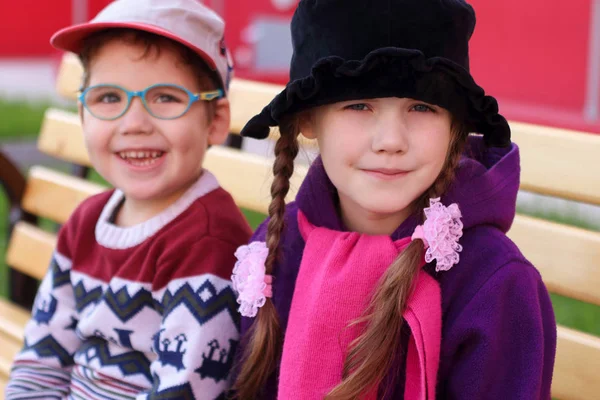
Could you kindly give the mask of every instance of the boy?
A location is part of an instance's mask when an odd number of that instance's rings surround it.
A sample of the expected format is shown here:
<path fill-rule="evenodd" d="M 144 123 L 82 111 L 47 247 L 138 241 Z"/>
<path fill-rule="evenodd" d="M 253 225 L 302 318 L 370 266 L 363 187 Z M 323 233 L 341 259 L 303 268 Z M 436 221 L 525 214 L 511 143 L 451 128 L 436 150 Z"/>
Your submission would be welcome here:
<path fill-rule="evenodd" d="M 43 398 L 110 399 L 156 399 L 160 398 L 213 399 L 224 396 L 229 384 L 228 375 L 239 338 L 235 297 L 229 279 L 235 261 L 234 250 L 248 241 L 251 230 L 229 194 L 220 187 L 212 174 L 201 167 L 208 146 L 223 143 L 229 131 L 230 109 L 226 94 L 232 68 L 223 41 L 224 22 L 197 0 L 116 0 L 89 23 L 62 29 L 51 39 L 54 47 L 78 53 L 85 70 L 79 108 L 86 144 L 94 168 L 116 188 L 84 201 L 62 228 L 48 274 L 42 282 L 26 332 L 25 347 L 16 358 L 6 392 L 8 399 Z"/>

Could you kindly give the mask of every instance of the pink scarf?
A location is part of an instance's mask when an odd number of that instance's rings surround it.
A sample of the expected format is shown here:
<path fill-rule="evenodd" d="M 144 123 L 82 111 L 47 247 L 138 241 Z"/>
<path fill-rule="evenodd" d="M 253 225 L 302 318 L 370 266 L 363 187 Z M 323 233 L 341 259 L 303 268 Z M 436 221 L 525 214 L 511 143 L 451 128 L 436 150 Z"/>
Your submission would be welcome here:
<path fill-rule="evenodd" d="M 313 226 L 300 211 L 298 217 L 300 231 L 306 243 L 293 297 L 283 348 L 278 394 L 278 400 L 320 400 L 334 387 L 341 382 L 344 359 L 351 341 L 360 334 L 361 326 L 346 328 L 349 323 L 362 315 L 380 278 L 391 263 L 410 243 L 411 238 L 405 238 L 394 242 L 388 236 L 370 236 L 352 232 L 341 232 Z M 441 338 L 441 297 L 439 284 L 422 269 L 419 274 L 416 288 L 409 300 L 404 317 L 412 332 L 408 347 L 406 375 L 405 400 L 419 400 L 434 399 Z M 376 399 L 376 391 L 364 395 L 362 399 Z"/>

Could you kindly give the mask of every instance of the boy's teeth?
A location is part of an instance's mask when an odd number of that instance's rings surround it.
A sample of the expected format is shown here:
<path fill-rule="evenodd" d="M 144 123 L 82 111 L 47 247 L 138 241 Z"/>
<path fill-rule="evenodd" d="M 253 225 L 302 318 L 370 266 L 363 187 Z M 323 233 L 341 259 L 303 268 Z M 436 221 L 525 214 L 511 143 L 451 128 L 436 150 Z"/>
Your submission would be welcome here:
<path fill-rule="evenodd" d="M 159 151 L 128 151 L 126 152 L 120 152 L 119 155 L 122 159 L 146 159 L 151 158 L 155 159 L 161 156 L 162 156 L 163 152 Z"/>

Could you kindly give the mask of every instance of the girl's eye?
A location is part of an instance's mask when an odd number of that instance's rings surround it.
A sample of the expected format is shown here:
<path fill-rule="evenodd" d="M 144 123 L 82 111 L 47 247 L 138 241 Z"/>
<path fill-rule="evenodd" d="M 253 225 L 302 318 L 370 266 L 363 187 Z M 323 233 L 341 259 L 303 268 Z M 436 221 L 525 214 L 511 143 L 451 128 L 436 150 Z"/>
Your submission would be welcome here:
<path fill-rule="evenodd" d="M 358 103 L 356 104 L 352 104 L 345 107 L 345 109 L 347 109 L 357 111 L 366 111 L 368 110 L 368 106 L 366 104 L 362 103 Z"/>
<path fill-rule="evenodd" d="M 425 104 L 417 104 L 411 107 L 412 112 L 413 111 L 420 112 L 429 112 L 427 111 L 435 112 L 435 110 L 431 107 Z"/>

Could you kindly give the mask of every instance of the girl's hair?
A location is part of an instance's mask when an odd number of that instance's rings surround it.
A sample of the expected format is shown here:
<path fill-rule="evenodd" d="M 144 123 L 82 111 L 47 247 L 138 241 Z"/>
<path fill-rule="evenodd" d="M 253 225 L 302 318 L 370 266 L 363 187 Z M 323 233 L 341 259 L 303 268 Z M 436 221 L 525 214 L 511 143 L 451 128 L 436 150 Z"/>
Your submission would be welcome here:
<path fill-rule="evenodd" d="M 162 48 L 171 48 L 176 52 L 183 64 L 189 66 L 196 79 L 201 91 L 208 91 L 215 90 L 221 86 L 220 81 L 216 72 L 210 69 L 204 59 L 191 49 L 184 45 L 171 39 L 149 32 L 128 28 L 111 28 L 92 34 L 85 39 L 79 57 L 84 69 L 82 84 L 82 90 L 89 86 L 90 78 L 90 69 L 93 58 L 106 43 L 115 40 L 119 40 L 129 44 L 138 45 L 144 49 L 139 59 L 141 59 L 151 56 L 159 57 Z M 204 102 L 209 108 L 209 115 L 214 116 L 215 102 Z"/>
<path fill-rule="evenodd" d="M 399 349 L 399 339 L 403 321 L 402 316 L 421 264 L 424 248 L 422 241 L 413 241 L 390 265 L 379 282 L 364 315 L 350 324 L 365 324 L 364 332 L 350 344 L 344 367 L 342 382 L 330 391 L 325 399 L 355 399 L 377 388 L 391 367 Z M 259 311 L 249 335 L 241 369 L 235 385 L 237 398 L 245 400 L 258 398 L 279 359 L 282 339 L 276 312 L 272 301 L 268 298 L 266 304 Z M 298 152 L 299 116 L 294 116 L 280 124 L 280 135 L 275 148 L 274 179 L 271 189 L 272 201 L 269 208 L 270 219 L 266 237 L 269 254 L 266 263 L 266 274 L 273 274 L 274 264 L 278 256 L 280 238 L 284 228 L 285 197 L 289 189 L 289 180 L 293 172 L 295 158 Z M 452 180 L 468 135 L 465 125 L 453 120 L 451 139 L 444 167 L 434 183 L 415 203 L 415 209 L 422 216 L 430 198 L 440 197 Z"/>
<path fill-rule="evenodd" d="M 248 339 L 245 352 L 242 359 L 242 365 L 235 386 L 237 398 L 245 400 L 258 398 L 259 393 L 272 373 L 280 355 L 281 349 L 281 332 L 277 315 L 272 299 L 267 298 L 265 303 L 258 312 Z M 269 252 L 265 264 L 265 273 L 272 275 L 275 263 L 279 255 L 279 242 L 284 229 L 285 207 L 285 199 L 290 187 L 290 179 L 294 170 L 294 161 L 299 150 L 298 138 L 299 132 L 299 119 L 291 119 L 280 123 L 281 136 L 275 146 L 275 159 L 273 167 L 274 180 L 271 186 L 271 194 L 272 200 L 268 210 L 270 219 L 267 228 L 266 242 Z"/>

